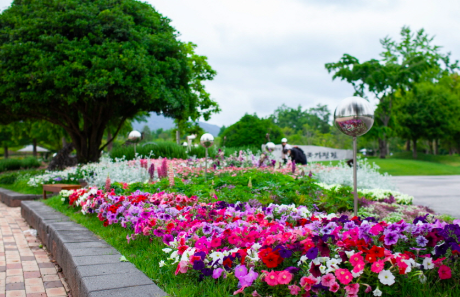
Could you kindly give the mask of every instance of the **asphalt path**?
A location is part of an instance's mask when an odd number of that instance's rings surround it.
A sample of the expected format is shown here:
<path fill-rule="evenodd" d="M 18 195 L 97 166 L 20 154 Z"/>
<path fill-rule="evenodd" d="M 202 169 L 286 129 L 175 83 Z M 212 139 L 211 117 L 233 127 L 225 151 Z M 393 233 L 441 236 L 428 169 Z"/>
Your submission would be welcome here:
<path fill-rule="evenodd" d="M 424 205 L 429 207 L 438 213 L 443 214 L 448 214 L 460 219 L 460 175 L 451 175 L 447 176 L 394 176 L 393 179 L 396 183 L 400 192 L 414 196 L 414 204 Z"/>

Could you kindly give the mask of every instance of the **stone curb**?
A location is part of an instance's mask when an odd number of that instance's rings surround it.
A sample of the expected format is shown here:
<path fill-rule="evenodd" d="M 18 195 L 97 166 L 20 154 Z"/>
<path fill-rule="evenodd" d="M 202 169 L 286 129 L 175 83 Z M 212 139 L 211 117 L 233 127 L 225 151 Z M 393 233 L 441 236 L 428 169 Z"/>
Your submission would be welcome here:
<path fill-rule="evenodd" d="M 42 195 L 28 194 L 23 194 L 2 188 L 0 188 L 0 201 L 10 207 L 20 207 L 21 205 L 21 201 L 34 200 L 40 199 Z"/>
<path fill-rule="evenodd" d="M 37 230 L 37 236 L 47 248 L 62 269 L 72 292 L 72 296 L 83 297 L 103 297 L 107 296 L 114 297 L 137 296 L 156 297 L 169 296 L 155 284 L 143 273 L 136 268 L 132 263 L 119 261 L 121 254 L 103 240 L 98 238 L 90 231 L 84 227 L 72 221 L 66 216 L 39 201 L 23 201 L 21 207 L 21 213 L 23 217 L 31 226 Z"/>

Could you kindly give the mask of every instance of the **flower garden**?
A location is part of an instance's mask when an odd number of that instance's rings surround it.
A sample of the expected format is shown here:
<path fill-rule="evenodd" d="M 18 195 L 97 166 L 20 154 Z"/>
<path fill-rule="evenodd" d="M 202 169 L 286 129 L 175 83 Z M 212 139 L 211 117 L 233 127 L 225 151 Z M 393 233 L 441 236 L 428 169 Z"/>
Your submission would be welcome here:
<path fill-rule="evenodd" d="M 139 246 L 155 248 L 153 267 L 142 263 L 148 259 L 136 259 L 135 252 L 126 256 L 169 293 L 173 296 L 421 296 L 460 296 L 459 272 L 460 240 L 460 221 L 434 214 L 430 209 L 412 204 L 412 198 L 390 188 L 387 176 L 378 175 L 364 160 L 359 173 L 366 180 L 365 175 L 373 175 L 371 186 L 379 182 L 387 188 L 371 188 L 365 184 L 359 185 L 360 209 L 357 217 L 352 216 L 353 192 L 342 179 L 348 173 L 345 167 L 329 167 L 316 164 L 300 167 L 290 163 L 282 169 L 266 155 L 240 154 L 229 157 L 219 156 L 212 161 L 205 180 L 202 159 L 138 159 L 130 161 L 102 159 L 100 163 L 56 173 L 33 177 L 29 184 L 36 185 L 54 179 L 86 179 L 90 186 L 79 190 L 61 192 L 60 196 L 49 199 L 46 203 L 67 213 L 71 212 L 100 229 L 109 229 L 124 235 L 122 249 L 126 252 Z M 337 177 L 335 184 L 320 178 L 326 173 Z M 201 290 L 187 289 L 197 285 Z"/>

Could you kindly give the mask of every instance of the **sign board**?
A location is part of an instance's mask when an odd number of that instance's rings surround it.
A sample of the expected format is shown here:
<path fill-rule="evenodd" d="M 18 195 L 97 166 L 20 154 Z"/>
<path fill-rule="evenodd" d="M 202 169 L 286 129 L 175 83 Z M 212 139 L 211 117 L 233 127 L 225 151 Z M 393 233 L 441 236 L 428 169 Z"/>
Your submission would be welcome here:
<path fill-rule="evenodd" d="M 303 150 L 307 157 L 307 161 L 310 162 L 323 161 L 344 160 L 353 159 L 353 150 L 338 149 L 319 146 L 307 145 L 290 145 L 299 148 Z M 282 154 L 282 145 L 280 144 L 275 146 L 275 150 L 272 153 L 276 160 L 281 160 Z M 265 151 L 265 145 L 266 144 L 262 145 L 262 150 Z"/>

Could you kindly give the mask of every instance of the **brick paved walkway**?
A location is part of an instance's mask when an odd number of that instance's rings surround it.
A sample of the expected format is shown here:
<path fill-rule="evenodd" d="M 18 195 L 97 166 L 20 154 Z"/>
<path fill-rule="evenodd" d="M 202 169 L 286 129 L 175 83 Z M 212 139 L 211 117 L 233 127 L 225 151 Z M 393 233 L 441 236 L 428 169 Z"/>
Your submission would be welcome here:
<path fill-rule="evenodd" d="M 21 216 L 19 207 L 14 208 L 8 207 L 4 204 L 0 202 L 0 297 L 35 297 L 58 296 L 71 296 L 66 291 L 64 286 L 69 287 L 65 283 L 62 273 L 58 272 L 56 267 L 44 249 L 40 248 L 40 242 L 36 237 L 25 231 L 31 229 Z"/>

